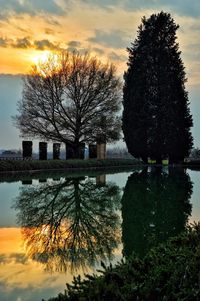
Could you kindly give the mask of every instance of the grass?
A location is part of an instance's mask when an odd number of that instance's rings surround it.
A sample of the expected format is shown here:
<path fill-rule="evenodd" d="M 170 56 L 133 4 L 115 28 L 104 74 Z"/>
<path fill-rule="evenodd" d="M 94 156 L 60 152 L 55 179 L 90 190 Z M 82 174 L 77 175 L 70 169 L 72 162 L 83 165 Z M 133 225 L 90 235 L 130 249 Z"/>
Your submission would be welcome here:
<path fill-rule="evenodd" d="M 139 160 L 133 159 L 110 159 L 102 160 L 92 159 L 84 160 L 74 159 L 72 160 L 50 160 L 42 161 L 38 160 L 24 161 L 13 161 L 15 160 L 5 161 L 1 160 L 0 163 L 0 172 L 17 171 L 23 171 L 46 170 L 57 170 L 86 169 L 98 169 L 105 168 L 120 167 L 124 167 L 136 165 L 140 165 L 142 164 Z"/>
<path fill-rule="evenodd" d="M 161 300 L 168 301 L 185 301 L 200 300 L 200 224 L 196 224 L 187 229 L 184 233 L 153 249 L 148 253 L 144 259 L 140 259 L 135 256 L 125 262 L 120 263 L 115 267 L 110 266 L 108 267 L 103 266 L 102 275 L 87 275 L 82 281 L 80 277 L 75 278 L 71 285 L 67 284 L 67 290 L 57 297 L 49 299 L 49 301 L 107 301 L 123 301 L 140 300 L 157 301 Z"/>

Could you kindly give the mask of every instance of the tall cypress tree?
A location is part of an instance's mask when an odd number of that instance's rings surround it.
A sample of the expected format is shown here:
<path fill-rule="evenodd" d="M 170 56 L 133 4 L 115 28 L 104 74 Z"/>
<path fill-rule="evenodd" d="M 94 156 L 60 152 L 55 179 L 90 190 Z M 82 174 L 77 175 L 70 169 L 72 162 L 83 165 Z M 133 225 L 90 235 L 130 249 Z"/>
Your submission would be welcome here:
<path fill-rule="evenodd" d="M 129 151 L 134 157 L 141 158 L 146 162 L 148 157 L 156 159 L 159 164 L 163 158 L 169 157 L 171 163 L 180 162 L 187 156 L 192 146 L 193 139 L 191 134 L 190 129 L 193 124 L 189 108 L 188 95 L 185 88 L 186 77 L 183 64 L 180 55 L 179 46 L 177 40 L 176 32 L 179 27 L 168 13 L 160 12 L 161 13 L 151 15 L 149 19 L 143 18 L 138 30 L 138 35 L 134 42 L 128 50 L 129 54 L 128 69 L 124 76 L 125 81 L 124 88 L 124 99 L 123 103 L 124 107 L 123 114 L 123 126 L 124 138 Z"/>

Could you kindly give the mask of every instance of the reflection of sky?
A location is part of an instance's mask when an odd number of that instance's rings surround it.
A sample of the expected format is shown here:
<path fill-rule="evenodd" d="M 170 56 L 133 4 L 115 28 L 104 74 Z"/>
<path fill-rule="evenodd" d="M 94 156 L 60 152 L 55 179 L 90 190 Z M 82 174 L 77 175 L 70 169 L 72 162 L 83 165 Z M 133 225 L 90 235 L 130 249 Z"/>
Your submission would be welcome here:
<path fill-rule="evenodd" d="M 190 177 L 191 181 L 193 184 L 193 193 L 191 198 L 192 208 L 192 214 L 189 220 L 192 224 L 195 220 L 196 222 L 200 221 L 200 171 L 194 171 L 188 170 L 188 173 Z"/>
<path fill-rule="evenodd" d="M 54 275 L 44 272 L 43 267 L 38 263 L 26 258 L 24 249 L 21 243 L 21 234 L 20 229 L 12 228 L 0 228 L 0 267 L 0 281 L 1 301 L 31 301 L 40 300 L 43 298 L 48 298 L 57 295 L 61 290 L 63 292 L 66 281 L 69 282 L 72 280 L 72 276 L 70 274 L 64 275 L 65 274 L 54 273 Z"/>
<path fill-rule="evenodd" d="M 11 209 L 12 204 L 13 206 L 14 198 L 18 197 L 20 182 L 16 182 L 14 183 L 1 183 L 0 186 L 0 227 L 11 227 L 16 226 L 16 214 L 14 209 Z"/>
<path fill-rule="evenodd" d="M 27 258 L 25 250 L 23 247 L 21 233 L 21 229 L 16 228 L 16 213 L 13 207 L 14 201 L 18 194 L 22 182 L 14 182 L 12 183 L 1 183 L 0 186 L 0 267 L 0 283 L 1 301 L 31 301 L 40 300 L 44 297 L 46 299 L 57 295 L 59 292 L 64 291 L 66 282 L 71 282 L 73 276 L 68 272 L 67 274 L 57 273 L 50 274 L 50 273 L 44 271 L 44 266 L 41 264 Z M 106 180 L 109 181 L 116 182 L 120 187 L 124 187 L 128 176 L 131 172 L 127 173 L 124 173 L 112 175 L 107 175 Z M 117 262 L 121 259 L 122 249 L 121 243 L 119 247 L 116 251 L 115 249 L 113 263 Z M 94 268 L 101 269 L 100 265 L 96 264 Z M 36 184 L 38 181 L 34 179 L 33 183 Z M 76 273 L 83 274 L 81 270 Z"/>
<path fill-rule="evenodd" d="M 14 198 L 18 195 L 21 182 L 16 182 L 14 183 L 1 183 L 0 186 L 0 283 L 1 301 L 33 301 L 54 296 L 65 289 L 65 283 L 72 281 L 72 275 L 69 273 L 66 274 L 56 273 L 51 274 L 44 271 L 44 266 L 41 264 L 27 258 L 22 242 L 20 229 L 16 227 L 16 211 L 11 207 L 14 203 Z M 190 222 L 196 221 L 200 220 L 200 202 L 199 198 L 200 180 L 200 171 L 190 171 L 189 169 L 188 173 L 193 184 L 193 193 L 190 201 L 192 205 L 192 215 L 190 218 Z M 122 173 L 106 175 L 106 182 L 114 182 L 121 188 L 125 187 L 127 179 L 131 172 L 124 172 Z M 120 244 L 114 255 L 115 255 L 114 263 L 120 260 L 123 246 Z M 100 268 L 97 263 L 96 268 Z"/>

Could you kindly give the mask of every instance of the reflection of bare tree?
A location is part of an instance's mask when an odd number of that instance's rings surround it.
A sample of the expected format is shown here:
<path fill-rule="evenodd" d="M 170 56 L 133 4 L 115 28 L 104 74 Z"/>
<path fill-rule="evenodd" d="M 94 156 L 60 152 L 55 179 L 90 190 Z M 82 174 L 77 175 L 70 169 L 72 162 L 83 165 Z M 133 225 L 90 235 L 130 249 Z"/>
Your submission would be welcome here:
<path fill-rule="evenodd" d="M 91 179 L 76 178 L 63 180 L 56 183 L 48 183 L 38 186 L 26 187 L 22 187 L 19 197 L 17 198 L 15 207 L 18 211 L 18 222 L 21 225 L 28 256 L 38 261 L 45 263 L 47 269 L 52 271 L 59 270 L 66 271 L 69 266 L 73 269 L 94 265 L 96 261 L 102 260 L 111 259 L 112 255 L 113 249 L 117 247 L 119 240 L 119 217 L 116 211 L 119 207 L 120 203 L 119 189 L 116 185 L 109 183 L 104 186 L 98 187 Z"/>

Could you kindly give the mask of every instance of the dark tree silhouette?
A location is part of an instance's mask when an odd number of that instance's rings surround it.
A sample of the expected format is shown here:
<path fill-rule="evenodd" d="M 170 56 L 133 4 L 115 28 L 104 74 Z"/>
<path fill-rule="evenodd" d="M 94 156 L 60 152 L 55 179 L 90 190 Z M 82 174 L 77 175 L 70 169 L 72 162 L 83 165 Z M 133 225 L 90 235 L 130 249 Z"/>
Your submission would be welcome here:
<path fill-rule="evenodd" d="M 90 57 L 88 54 L 82 56 L 78 53 L 71 54 L 63 51 L 62 53 L 49 57 L 47 61 L 36 66 L 34 66 L 30 74 L 24 77 L 23 88 L 23 97 L 18 103 L 18 115 L 14 117 L 14 122 L 24 137 L 33 137 L 61 142 L 65 143 L 73 152 L 74 157 L 79 157 L 79 148 L 81 143 L 88 143 L 96 141 L 96 137 L 101 134 L 106 137 L 107 142 L 118 140 L 121 126 L 120 120 L 116 113 L 120 110 L 121 90 L 121 84 L 119 79 L 116 75 L 116 71 L 114 65 L 110 64 L 104 64 L 95 58 Z"/>
<path fill-rule="evenodd" d="M 155 246 L 162 242 L 166 241 L 169 237 L 176 236 L 184 230 L 187 224 L 188 218 L 191 213 L 191 208 L 190 199 L 192 192 L 192 184 L 188 175 L 183 168 L 178 169 L 170 168 L 169 174 L 160 169 L 156 168 L 148 173 L 146 168 L 140 173 L 133 173 L 128 179 L 122 199 L 122 216 L 123 220 L 122 227 L 123 252 L 126 257 L 130 256 L 134 252 L 139 256 L 143 257 L 151 247 Z"/>
<path fill-rule="evenodd" d="M 129 53 L 128 69 L 124 76 L 125 81 L 124 88 L 123 128 L 124 138 L 129 151 L 134 157 L 141 158 L 146 162 L 148 157 L 156 159 L 157 163 L 161 163 L 161 160 L 168 157 L 171 163 L 182 161 L 187 156 L 192 146 L 193 141 L 190 129 L 193 124 L 189 108 L 188 94 L 185 89 L 186 76 L 177 41 L 176 31 L 179 27 L 168 13 L 161 12 L 161 13 L 151 15 L 149 19 L 143 18 L 138 30 L 138 35 L 131 47 L 127 49 Z"/>
<path fill-rule="evenodd" d="M 97 262 L 111 260 L 113 251 L 118 245 L 120 237 L 119 225 L 120 219 L 117 211 L 120 205 L 120 191 L 117 185 L 109 183 L 99 187 L 92 179 L 76 178 L 61 180 L 61 181 L 43 184 L 39 186 L 26 187 L 22 187 L 21 192 L 16 201 L 15 207 L 18 212 L 18 222 L 21 227 L 28 256 L 45 264 L 47 270 L 56 271 L 54 270 L 65 271 L 69 268 L 73 269 L 91 267 Z"/>

